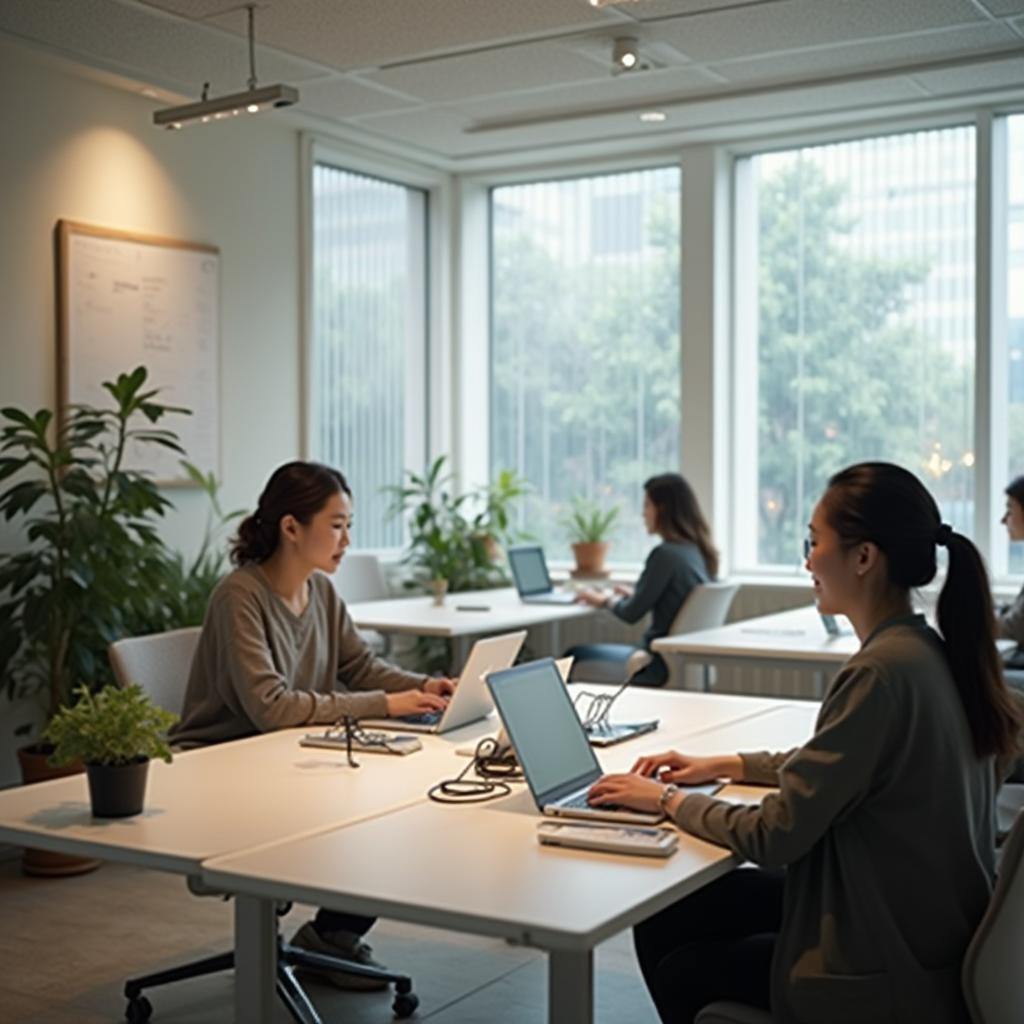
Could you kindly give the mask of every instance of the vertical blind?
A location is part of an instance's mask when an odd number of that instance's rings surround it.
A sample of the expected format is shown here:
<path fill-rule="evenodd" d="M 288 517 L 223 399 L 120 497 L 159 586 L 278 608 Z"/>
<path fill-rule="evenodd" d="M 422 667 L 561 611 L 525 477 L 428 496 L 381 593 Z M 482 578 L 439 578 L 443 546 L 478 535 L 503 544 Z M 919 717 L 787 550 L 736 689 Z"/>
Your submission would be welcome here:
<path fill-rule="evenodd" d="M 354 492 L 354 546 L 384 550 L 402 545 L 402 523 L 387 517 L 388 499 L 382 488 L 400 483 L 405 466 L 421 466 L 424 452 L 426 376 L 426 194 L 420 190 L 317 162 L 313 172 L 313 312 L 311 366 L 311 396 L 314 411 L 311 435 L 314 457 L 342 470 Z"/>

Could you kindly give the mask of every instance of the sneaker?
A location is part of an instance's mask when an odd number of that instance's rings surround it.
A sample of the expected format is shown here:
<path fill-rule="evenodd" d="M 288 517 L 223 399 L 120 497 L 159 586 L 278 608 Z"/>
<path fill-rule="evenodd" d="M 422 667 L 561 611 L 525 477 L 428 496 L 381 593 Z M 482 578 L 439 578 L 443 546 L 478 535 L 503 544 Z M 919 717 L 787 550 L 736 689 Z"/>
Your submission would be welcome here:
<path fill-rule="evenodd" d="M 373 958 L 371 946 L 353 933 L 342 931 L 321 935 L 314 927 L 312 922 L 306 922 L 293 936 L 290 944 L 298 948 L 348 961 L 355 964 L 385 970 L 384 966 Z M 339 988 L 357 991 L 375 991 L 387 988 L 389 983 L 386 979 L 351 974 L 342 970 L 323 970 L 303 966 L 302 970 L 316 973 Z"/>

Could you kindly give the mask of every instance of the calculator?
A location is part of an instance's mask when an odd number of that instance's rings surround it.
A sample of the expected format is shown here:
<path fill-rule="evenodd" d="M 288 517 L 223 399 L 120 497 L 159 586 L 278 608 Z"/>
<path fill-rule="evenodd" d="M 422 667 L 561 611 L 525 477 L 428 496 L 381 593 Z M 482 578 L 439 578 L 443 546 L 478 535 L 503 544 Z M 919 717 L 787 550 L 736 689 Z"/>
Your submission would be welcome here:
<path fill-rule="evenodd" d="M 538 824 L 537 837 L 539 842 L 544 845 L 571 847 L 623 854 L 665 858 L 671 855 L 678 847 L 678 833 L 663 828 L 625 825 L 588 824 L 546 821 Z"/>

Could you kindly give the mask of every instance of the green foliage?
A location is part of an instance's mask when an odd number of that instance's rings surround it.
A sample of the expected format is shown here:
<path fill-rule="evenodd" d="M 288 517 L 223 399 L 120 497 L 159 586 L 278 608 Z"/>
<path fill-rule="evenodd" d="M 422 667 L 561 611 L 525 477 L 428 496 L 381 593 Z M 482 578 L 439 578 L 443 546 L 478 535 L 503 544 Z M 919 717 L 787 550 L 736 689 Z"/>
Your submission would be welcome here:
<path fill-rule="evenodd" d="M 124 688 L 110 684 L 94 694 L 83 683 L 75 692 L 76 701 L 73 706 L 61 708 L 51 721 L 45 733 L 46 740 L 55 746 L 50 762 L 57 765 L 79 760 L 87 764 L 119 765 L 129 763 L 141 757 L 162 759 L 168 763 L 173 759 L 166 738 L 166 733 L 179 716 L 155 706 L 136 684 Z"/>
<path fill-rule="evenodd" d="M 571 543 L 602 543 L 608 540 L 612 534 L 621 509 L 619 505 L 614 505 L 609 508 L 603 508 L 596 503 L 582 497 L 573 497 L 569 514 L 563 516 L 562 523 L 567 531 Z"/>
<path fill-rule="evenodd" d="M 81 683 L 94 691 L 112 679 L 105 649 L 117 638 L 199 622 L 218 562 L 210 547 L 216 532 L 210 525 L 198 558 L 187 566 L 163 542 L 156 527 L 170 505 L 147 474 L 124 467 L 124 454 L 131 445 L 156 445 L 183 453 L 175 434 L 158 426 L 165 415 L 188 411 L 158 403 L 156 389 L 145 390 L 146 369 L 141 367 L 102 385 L 114 400 L 113 408 L 71 407 L 58 428 L 49 409 L 32 414 L 16 408 L 0 409 L 0 480 L 15 479 L 0 494 L 0 514 L 22 526 L 25 545 L 20 551 L 0 553 L 0 677 L 9 698 L 45 694 L 47 718 L 52 718 Z M 189 471 L 215 500 L 215 483 L 191 467 Z"/>
<path fill-rule="evenodd" d="M 495 560 L 495 545 L 507 543 L 515 537 L 510 525 L 512 504 L 525 493 L 525 484 L 510 471 L 502 471 L 491 485 L 458 495 L 452 492 L 452 475 L 445 472 L 446 455 L 435 460 L 423 476 L 407 470 L 407 484 L 386 489 L 392 495 L 391 516 L 407 516 L 411 540 L 402 561 L 412 569 L 411 586 L 423 586 L 433 579 L 447 579 L 450 592 L 499 587 L 509 584 L 507 576 Z"/>
<path fill-rule="evenodd" d="M 912 289 L 926 279 L 928 268 L 921 263 L 860 257 L 848 241 L 856 224 L 841 215 L 844 188 L 829 183 L 820 169 L 804 159 L 764 180 L 760 190 L 759 357 L 758 376 L 759 562 L 792 566 L 799 560 L 800 544 L 813 506 L 831 474 L 851 462 L 883 457 L 921 473 L 936 440 L 945 451 L 956 452 L 958 439 L 970 435 L 972 407 L 962 368 L 940 344 L 899 321 Z M 964 484 L 965 467 L 955 464 L 942 486 L 951 492 Z"/>

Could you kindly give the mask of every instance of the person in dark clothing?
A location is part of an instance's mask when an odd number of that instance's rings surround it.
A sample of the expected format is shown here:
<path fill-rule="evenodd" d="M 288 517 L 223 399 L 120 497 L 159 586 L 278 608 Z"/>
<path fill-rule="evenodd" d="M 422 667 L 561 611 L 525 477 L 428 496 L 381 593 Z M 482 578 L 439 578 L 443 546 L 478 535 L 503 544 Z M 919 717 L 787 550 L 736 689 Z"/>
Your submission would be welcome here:
<path fill-rule="evenodd" d="M 624 622 L 636 623 L 650 612 L 652 619 L 643 636 L 643 648 L 649 651 L 652 641 L 668 634 L 674 619 L 694 587 L 716 578 L 718 567 L 718 553 L 711 541 L 710 531 L 692 488 L 679 473 L 667 473 L 649 478 L 644 485 L 643 517 L 648 532 L 659 536 L 662 542 L 651 551 L 635 588 L 616 586 L 612 593 L 588 589 L 580 592 L 576 600 L 607 610 Z M 625 681 L 626 663 L 635 648 L 627 644 L 596 643 L 575 646 L 566 653 L 575 658 L 571 678 L 592 681 Z M 663 686 L 668 676 L 668 668 L 662 657 L 655 654 L 649 664 L 632 678 L 631 683 L 650 686 Z"/>

